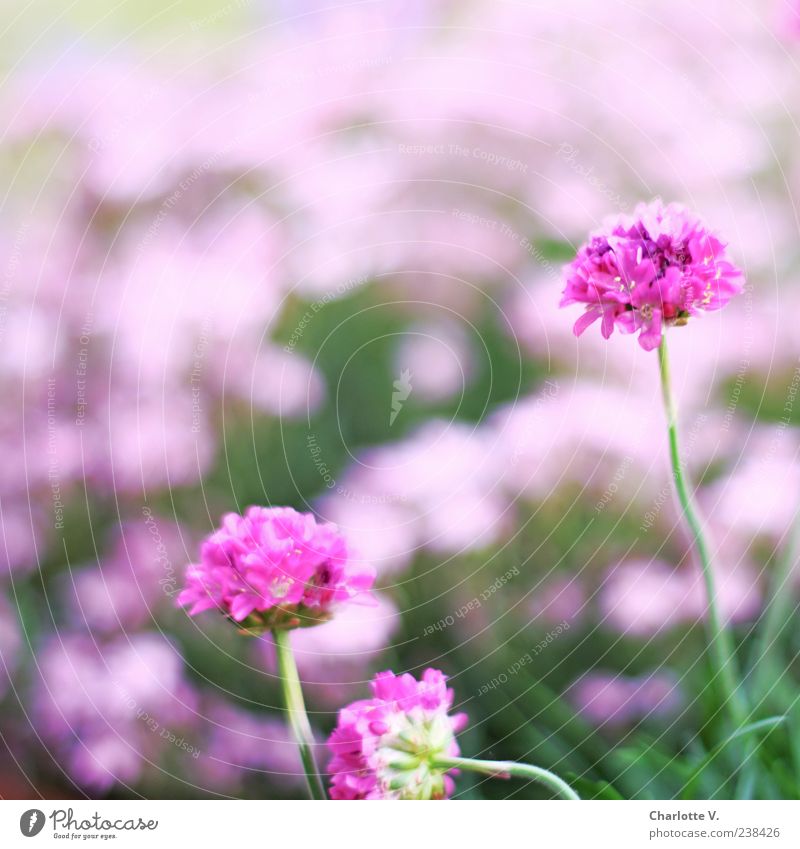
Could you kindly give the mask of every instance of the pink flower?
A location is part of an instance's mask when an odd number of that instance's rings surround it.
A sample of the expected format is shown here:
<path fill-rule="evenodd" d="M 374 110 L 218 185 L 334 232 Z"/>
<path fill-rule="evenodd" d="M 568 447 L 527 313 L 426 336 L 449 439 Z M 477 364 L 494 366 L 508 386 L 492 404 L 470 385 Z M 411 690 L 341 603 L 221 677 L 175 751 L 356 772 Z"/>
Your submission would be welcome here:
<path fill-rule="evenodd" d="M 299 513 L 291 508 L 266 508 L 253 506 L 242 516 L 232 513 L 223 517 L 222 527 L 208 537 L 201 547 L 201 562 L 189 565 L 186 575 L 186 588 L 178 595 L 178 604 L 190 607 L 190 616 L 215 607 L 249 631 L 307 626 L 329 619 L 335 606 L 370 590 L 374 580 L 374 570 L 351 559 L 345 538 L 334 524 L 317 523 L 313 515 Z"/>
<path fill-rule="evenodd" d="M 111 542 L 106 553 L 94 564 L 72 570 L 64 579 L 63 592 L 71 622 L 77 627 L 84 626 L 92 633 L 128 630 L 141 627 L 158 614 L 162 603 L 177 591 L 173 564 L 183 562 L 185 558 L 184 540 L 185 530 L 166 517 L 148 511 L 142 521 L 126 521 L 113 531 Z"/>
<path fill-rule="evenodd" d="M 675 627 L 689 625 L 703 620 L 708 614 L 707 596 L 701 572 L 695 567 L 676 569 L 671 563 L 657 560 L 630 560 L 617 566 L 611 570 L 600 589 L 599 604 L 604 623 L 617 632 L 637 637 L 650 637 Z M 756 574 L 737 550 L 734 556 L 723 547 L 716 554 L 721 565 L 717 577 L 718 602 L 723 620 L 730 623 L 748 622 L 757 616 L 762 607 Z"/>
<path fill-rule="evenodd" d="M 284 786 L 303 783 L 303 769 L 297 746 L 284 722 L 274 717 L 254 714 L 224 702 L 215 702 L 210 705 L 206 719 L 205 739 L 192 755 L 196 762 L 195 774 L 210 789 L 228 792 L 235 791 L 250 778 L 274 780 Z"/>
<path fill-rule="evenodd" d="M 576 303 L 586 304 L 586 310 L 573 327 L 577 336 L 600 318 L 602 335 L 608 339 L 615 327 L 624 333 L 639 332 L 639 344 L 646 350 L 652 350 L 660 345 L 664 324 L 682 325 L 691 316 L 723 307 L 742 290 L 742 273 L 726 256 L 726 245 L 696 216 L 678 204 L 664 204 L 658 198 L 648 204 L 638 204 L 632 216 L 623 215 L 610 219 L 580 249 L 576 257 L 565 269 L 566 285 L 561 302 L 561 307 Z"/>
<path fill-rule="evenodd" d="M 534 621 L 541 619 L 543 623 L 555 625 L 565 623 L 570 624 L 580 621 L 586 614 L 588 607 L 585 590 L 578 576 L 570 576 L 564 575 L 555 577 L 538 586 L 536 598 L 530 606 L 529 611 Z"/>
<path fill-rule="evenodd" d="M 468 723 L 466 714 L 449 715 L 454 693 L 446 687 L 446 678 L 442 672 L 430 668 L 425 670 L 419 682 L 409 673 L 397 676 L 390 671 L 378 673 L 372 683 L 373 698 L 354 702 L 340 711 L 337 725 L 327 742 L 334 755 L 328 767 L 332 777 L 331 796 L 335 799 L 444 799 L 454 791 L 453 781 L 447 771 L 435 765 L 437 756 L 457 756 L 460 752 L 454 736 Z"/>
<path fill-rule="evenodd" d="M 117 784 L 130 785 L 153 773 L 161 761 L 174 757 L 176 739 L 184 740 L 184 734 L 194 739 L 192 728 L 196 718 L 197 696 L 185 679 L 182 657 L 163 635 L 152 633 L 124 634 L 109 642 L 99 643 L 96 638 L 68 632 L 60 632 L 49 637 L 37 653 L 32 700 L 32 714 L 37 732 L 73 780 L 96 793 L 104 793 Z M 179 751 L 189 753 L 188 745 Z"/>
<path fill-rule="evenodd" d="M 655 672 L 645 677 L 628 677 L 614 673 L 600 672 L 590 672 L 574 683 L 572 698 L 581 714 L 594 725 L 610 728 L 629 725 L 644 719 L 667 716 L 676 712 L 682 706 L 683 698 L 676 681 L 669 673 Z"/>

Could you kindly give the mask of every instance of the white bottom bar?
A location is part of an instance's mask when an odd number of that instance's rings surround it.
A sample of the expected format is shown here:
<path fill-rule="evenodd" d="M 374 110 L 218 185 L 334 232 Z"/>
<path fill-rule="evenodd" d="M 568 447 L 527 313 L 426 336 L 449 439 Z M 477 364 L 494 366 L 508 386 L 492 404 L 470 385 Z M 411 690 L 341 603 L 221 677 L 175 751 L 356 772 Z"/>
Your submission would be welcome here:
<path fill-rule="evenodd" d="M 383 849 L 407 849 L 411 846 L 436 845 L 434 841 L 461 841 L 464 847 L 571 847 L 638 849 L 648 846 L 692 847 L 800 847 L 800 802 L 625 802 L 605 801 L 566 802 L 484 801 L 480 802 L 419 803 L 412 809 L 405 803 L 337 803 L 277 801 L 51 801 L 0 801 L 0 847 L 77 844 L 136 845 L 177 849 L 195 840 L 202 849 L 215 846 L 268 847 L 272 846 L 323 847 L 347 840 L 348 847 L 379 847 Z"/>

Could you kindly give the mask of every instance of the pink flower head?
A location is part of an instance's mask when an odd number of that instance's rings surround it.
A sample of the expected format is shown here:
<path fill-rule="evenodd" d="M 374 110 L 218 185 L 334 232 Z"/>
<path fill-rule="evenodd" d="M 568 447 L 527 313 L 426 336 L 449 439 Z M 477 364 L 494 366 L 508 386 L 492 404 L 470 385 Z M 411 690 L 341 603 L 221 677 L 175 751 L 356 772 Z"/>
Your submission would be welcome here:
<path fill-rule="evenodd" d="M 742 290 L 742 273 L 726 256 L 726 245 L 697 216 L 678 204 L 664 205 L 659 198 L 649 203 L 637 205 L 632 216 L 623 215 L 610 219 L 580 249 L 575 259 L 565 268 L 566 284 L 560 306 L 582 303 L 587 307 L 573 328 L 577 336 L 596 320 L 601 319 L 601 333 L 608 339 L 615 327 L 624 333 L 639 332 L 639 344 L 647 351 L 659 346 L 664 325 L 684 325 L 691 316 L 725 306 L 731 298 Z"/>
<path fill-rule="evenodd" d="M 337 725 L 327 743 L 334 755 L 328 767 L 332 777 L 331 795 L 333 799 L 444 799 L 453 792 L 454 784 L 447 770 L 436 765 L 436 756 L 453 757 L 460 753 L 454 736 L 468 723 L 466 714 L 449 715 L 454 693 L 446 687 L 446 677 L 442 672 L 430 668 L 425 670 L 419 682 L 409 673 L 397 676 L 390 671 L 378 673 L 371 684 L 374 698 L 354 702 L 340 710 Z"/>
<path fill-rule="evenodd" d="M 357 563 L 349 555 L 346 540 L 334 524 L 317 522 L 312 514 L 302 514 L 290 508 L 266 508 L 253 506 L 243 516 L 231 513 L 223 517 L 222 526 L 205 540 L 201 548 L 201 560 L 187 568 L 185 589 L 178 595 L 178 604 L 190 607 L 190 616 L 216 607 L 249 632 L 257 633 L 269 629 L 309 626 L 329 619 L 335 606 L 370 590 L 375 575 L 371 568 Z"/>

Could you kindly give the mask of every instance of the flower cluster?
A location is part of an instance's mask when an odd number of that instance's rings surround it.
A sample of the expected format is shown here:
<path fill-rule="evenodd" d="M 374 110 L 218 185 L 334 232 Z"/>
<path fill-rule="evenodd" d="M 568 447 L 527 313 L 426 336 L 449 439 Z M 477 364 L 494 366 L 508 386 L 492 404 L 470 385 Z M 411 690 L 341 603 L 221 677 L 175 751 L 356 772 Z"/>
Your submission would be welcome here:
<path fill-rule="evenodd" d="M 684 324 L 690 316 L 723 307 L 742 287 L 742 273 L 725 255 L 726 246 L 697 216 L 675 203 L 665 205 L 657 199 L 650 203 L 637 205 L 632 216 L 624 215 L 611 219 L 580 248 L 576 257 L 566 268 L 566 285 L 561 302 L 561 307 L 577 303 L 586 304 L 586 309 L 573 328 L 577 336 L 598 319 L 602 319 L 601 332 L 607 339 L 616 327 L 623 333 L 639 332 L 639 344 L 647 351 L 660 346 L 664 324 Z"/>
<path fill-rule="evenodd" d="M 418 682 L 410 673 L 397 676 L 389 671 L 378 673 L 372 683 L 373 698 L 354 702 L 340 711 L 337 725 L 327 744 L 334 754 L 328 768 L 332 776 L 331 796 L 335 799 L 444 799 L 452 793 L 454 786 L 446 766 L 438 765 L 437 758 L 458 756 L 459 749 L 454 736 L 467 724 L 467 714 L 449 715 L 454 693 L 446 687 L 446 678 L 441 671 L 428 668 Z"/>
<path fill-rule="evenodd" d="M 249 507 L 243 516 L 232 513 L 223 517 L 222 526 L 207 538 L 201 548 L 201 560 L 187 568 L 186 587 L 178 596 L 178 604 L 190 607 L 190 615 L 217 607 L 247 631 L 257 633 L 266 629 L 303 627 L 329 619 L 335 606 L 371 589 L 375 575 L 370 567 L 356 563 L 350 558 L 346 541 L 334 524 L 317 522 L 312 514 L 302 514 L 290 508 Z"/>
<path fill-rule="evenodd" d="M 34 715 L 38 733 L 61 765 L 78 784 L 96 793 L 105 793 L 117 782 L 129 785 L 157 772 L 156 763 L 167 745 L 191 757 L 198 749 L 195 725 L 198 715 L 198 696 L 193 686 L 185 679 L 183 658 L 161 634 L 150 632 L 118 635 L 109 641 L 98 640 L 97 636 L 63 632 L 45 639 L 38 653 L 35 686 Z"/>

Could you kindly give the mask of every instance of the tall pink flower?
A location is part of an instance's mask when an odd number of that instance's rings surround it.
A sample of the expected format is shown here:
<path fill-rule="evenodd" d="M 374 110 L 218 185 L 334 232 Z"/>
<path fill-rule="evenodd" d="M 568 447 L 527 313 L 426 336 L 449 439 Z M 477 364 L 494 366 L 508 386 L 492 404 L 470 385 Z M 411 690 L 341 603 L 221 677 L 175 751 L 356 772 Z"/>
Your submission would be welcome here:
<path fill-rule="evenodd" d="M 290 508 L 267 508 L 254 506 L 247 509 L 244 516 L 232 513 L 225 515 L 220 528 L 208 537 L 201 547 L 201 560 L 187 568 L 185 589 L 178 595 L 178 603 L 189 607 L 191 616 L 213 607 L 219 609 L 246 630 L 255 632 L 278 628 L 285 629 L 312 625 L 330 618 L 336 606 L 370 590 L 374 580 L 374 570 L 351 559 L 345 538 L 334 524 L 317 522 L 312 514 L 302 514 Z"/>
<path fill-rule="evenodd" d="M 602 335 L 608 339 L 615 327 L 624 333 L 639 333 L 639 343 L 646 351 L 659 347 L 664 326 L 685 324 L 691 316 L 723 307 L 742 290 L 743 274 L 727 257 L 725 244 L 694 214 L 675 202 L 665 206 L 659 198 L 649 203 L 638 204 L 633 213 L 609 219 L 579 250 L 576 257 L 565 269 L 566 284 L 561 303 L 562 307 L 577 303 L 586 304 L 585 311 L 575 324 L 574 331 L 577 336 L 600 318 Z"/>
<path fill-rule="evenodd" d="M 454 757 L 460 753 L 454 736 L 468 723 L 466 714 L 449 715 L 454 693 L 446 687 L 446 678 L 442 672 L 430 668 L 425 670 L 419 682 L 409 673 L 397 676 L 390 671 L 378 673 L 372 683 L 373 698 L 354 702 L 340 711 L 337 725 L 327 742 L 334 755 L 328 767 L 332 776 L 331 797 L 335 799 L 444 799 L 454 791 L 453 781 L 447 770 L 436 765 L 437 756 Z"/>

